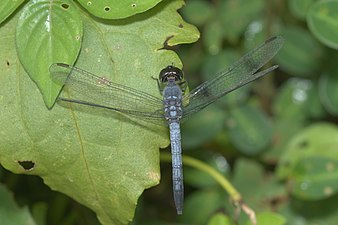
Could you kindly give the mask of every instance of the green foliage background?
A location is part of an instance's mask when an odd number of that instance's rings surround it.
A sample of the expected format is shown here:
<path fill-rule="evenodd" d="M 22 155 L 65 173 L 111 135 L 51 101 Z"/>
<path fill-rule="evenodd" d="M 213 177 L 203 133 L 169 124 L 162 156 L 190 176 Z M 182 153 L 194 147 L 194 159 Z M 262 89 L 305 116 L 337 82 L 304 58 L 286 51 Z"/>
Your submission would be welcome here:
<path fill-rule="evenodd" d="M 0 174 L 0 224 L 125 224 L 131 221 L 135 224 L 235 224 L 251 224 L 244 212 L 236 218 L 235 208 L 229 201 L 229 194 L 205 172 L 189 166 L 184 167 L 186 196 L 183 216 L 176 216 L 171 193 L 171 164 L 165 159 L 168 149 L 157 151 L 168 145 L 167 130 L 147 125 L 139 126 L 122 116 L 89 109 L 70 110 L 56 104 L 51 110 L 61 87 L 52 83 L 48 75 L 48 65 L 58 62 L 70 63 L 120 83 L 145 90 L 159 96 L 156 83 L 150 78 L 168 64 L 182 65 L 191 88 L 213 77 L 215 73 L 227 67 L 247 51 L 272 36 L 279 35 L 285 37 L 285 45 L 271 63 L 280 65 L 277 71 L 228 95 L 183 124 L 182 138 L 184 154 L 201 160 L 225 176 L 241 194 L 245 203 L 255 211 L 259 225 L 289 224 L 294 225 L 317 224 L 334 225 L 338 219 L 337 193 L 338 189 L 338 129 L 336 124 L 338 113 L 338 53 L 338 1 L 334 0 L 271 0 L 189 0 L 184 7 L 182 1 L 159 0 L 137 1 L 63 1 L 4 1 L 0 8 L 0 162 L 3 167 Z M 202 38 L 194 44 L 178 45 L 197 41 L 199 33 L 193 25 L 197 26 Z M 159 166 L 159 152 L 162 156 L 161 173 Z M 38 175 L 27 176 L 15 174 Z"/>

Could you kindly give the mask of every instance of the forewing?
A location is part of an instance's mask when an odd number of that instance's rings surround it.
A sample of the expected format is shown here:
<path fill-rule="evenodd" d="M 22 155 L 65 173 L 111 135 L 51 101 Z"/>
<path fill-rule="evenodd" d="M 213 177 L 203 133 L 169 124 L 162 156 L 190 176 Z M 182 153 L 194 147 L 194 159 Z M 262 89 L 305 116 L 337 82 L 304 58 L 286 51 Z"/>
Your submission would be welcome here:
<path fill-rule="evenodd" d="M 59 63 L 51 65 L 50 70 L 53 81 L 62 85 L 67 90 L 67 94 L 60 96 L 58 100 L 97 107 L 105 108 L 124 113 L 128 115 L 143 119 L 156 120 L 164 120 L 163 113 L 163 104 L 161 99 L 141 91 L 119 84 L 115 83 L 86 71 L 67 64 Z"/>
<path fill-rule="evenodd" d="M 245 55 L 226 70 L 221 72 L 213 79 L 203 83 L 190 92 L 191 93 L 183 98 L 183 105 L 188 104 L 183 110 L 183 117 L 187 117 L 207 106 L 226 94 L 258 78 L 263 76 L 279 66 L 273 66 L 263 71 L 256 73 L 259 69 L 275 56 L 282 46 L 284 41 L 282 37 L 278 36 L 269 39 L 259 46 L 255 48 Z"/>

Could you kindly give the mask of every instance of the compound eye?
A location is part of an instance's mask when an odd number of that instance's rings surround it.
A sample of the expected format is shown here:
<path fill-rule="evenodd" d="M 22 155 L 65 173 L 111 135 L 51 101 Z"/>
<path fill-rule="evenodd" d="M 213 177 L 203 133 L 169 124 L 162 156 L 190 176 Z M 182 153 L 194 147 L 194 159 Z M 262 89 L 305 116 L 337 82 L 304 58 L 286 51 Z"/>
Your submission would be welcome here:
<path fill-rule="evenodd" d="M 175 73 L 176 79 L 181 80 L 183 79 L 183 74 L 182 70 L 176 67 L 174 67 L 173 72 Z"/>

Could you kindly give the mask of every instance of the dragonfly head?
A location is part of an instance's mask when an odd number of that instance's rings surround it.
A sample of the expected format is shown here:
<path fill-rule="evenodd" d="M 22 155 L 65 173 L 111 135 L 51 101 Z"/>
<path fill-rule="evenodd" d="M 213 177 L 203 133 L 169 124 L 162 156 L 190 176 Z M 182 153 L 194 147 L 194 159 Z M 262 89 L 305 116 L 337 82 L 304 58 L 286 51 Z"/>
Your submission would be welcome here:
<path fill-rule="evenodd" d="M 170 81 L 177 82 L 184 80 L 183 79 L 183 72 L 179 68 L 172 66 L 168 66 L 162 70 L 161 71 L 159 75 L 159 79 L 162 83 L 166 83 Z"/>

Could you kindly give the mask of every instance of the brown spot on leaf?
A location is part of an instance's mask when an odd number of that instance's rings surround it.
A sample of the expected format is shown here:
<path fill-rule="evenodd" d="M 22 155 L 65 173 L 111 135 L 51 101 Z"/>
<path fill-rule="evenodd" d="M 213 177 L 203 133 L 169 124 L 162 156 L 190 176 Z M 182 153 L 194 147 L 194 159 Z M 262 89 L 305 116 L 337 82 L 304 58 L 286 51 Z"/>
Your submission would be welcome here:
<path fill-rule="evenodd" d="M 64 3 L 60 5 L 62 6 L 61 7 L 66 10 L 69 9 L 69 4 Z"/>
<path fill-rule="evenodd" d="M 23 161 L 18 161 L 19 164 L 24 170 L 29 171 L 33 170 L 33 169 L 35 165 L 35 164 L 33 161 L 29 160 L 25 160 Z"/>

